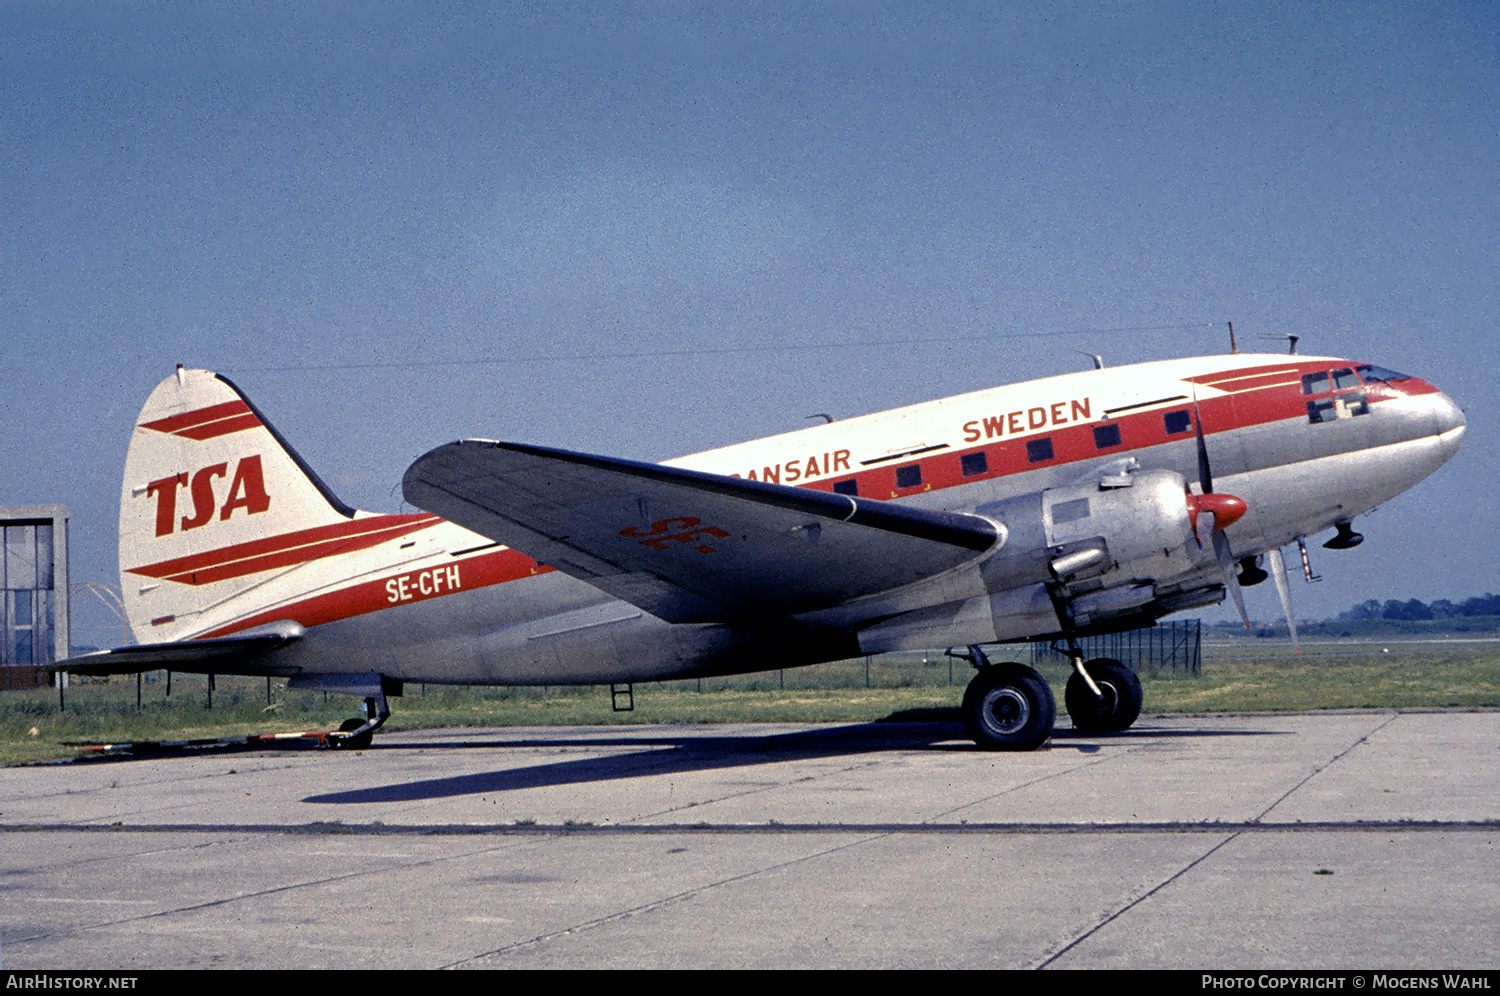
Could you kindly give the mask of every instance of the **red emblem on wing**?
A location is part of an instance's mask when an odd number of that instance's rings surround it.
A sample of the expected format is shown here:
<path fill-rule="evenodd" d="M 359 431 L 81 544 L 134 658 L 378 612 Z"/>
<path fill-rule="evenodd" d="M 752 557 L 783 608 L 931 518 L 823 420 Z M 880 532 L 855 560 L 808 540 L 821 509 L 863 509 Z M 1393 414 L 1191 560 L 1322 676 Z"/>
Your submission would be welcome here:
<path fill-rule="evenodd" d="M 643 532 L 641 526 L 633 526 L 620 530 L 621 536 L 638 539 L 641 544 L 652 550 L 669 550 L 668 541 L 692 545 L 696 551 L 707 554 L 715 552 L 715 548 L 703 542 L 694 542 L 701 536 L 727 538 L 732 534 L 715 526 L 700 524 L 701 520 L 694 517 L 674 517 L 654 522 L 649 531 Z"/>

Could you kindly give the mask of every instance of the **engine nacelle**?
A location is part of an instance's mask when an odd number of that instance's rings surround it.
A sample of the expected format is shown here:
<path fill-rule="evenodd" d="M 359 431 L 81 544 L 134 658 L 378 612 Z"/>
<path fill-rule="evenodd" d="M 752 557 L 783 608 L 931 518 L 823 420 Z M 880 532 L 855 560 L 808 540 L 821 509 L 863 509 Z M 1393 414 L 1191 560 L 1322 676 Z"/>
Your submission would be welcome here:
<path fill-rule="evenodd" d="M 945 588 L 925 587 L 885 604 L 886 617 L 859 630 L 861 652 L 869 653 L 971 643 L 1004 642 L 1063 628 L 1052 593 L 1065 597 L 1074 626 L 1135 613 L 1159 600 L 1158 583 L 1195 572 L 1204 556 L 1194 534 L 1185 479 L 1175 472 L 1159 470 L 1105 477 L 1093 484 L 1055 488 L 980 506 L 974 511 L 998 524 L 1001 544 L 980 566 L 945 580 Z M 1176 592 L 1159 606 L 1169 612 L 1217 600 L 1220 596 Z M 937 595 L 924 605 L 913 605 L 911 599 Z"/>
<path fill-rule="evenodd" d="M 1075 590 L 1149 583 L 1191 572 L 1200 553 L 1189 511 L 1186 480 L 1174 471 L 1156 470 L 1107 478 L 1096 484 L 1055 488 L 978 507 L 976 512 L 1005 526 L 1004 544 L 982 567 L 987 590 L 1007 590 L 1031 583 L 1053 581 L 1075 585 Z"/>

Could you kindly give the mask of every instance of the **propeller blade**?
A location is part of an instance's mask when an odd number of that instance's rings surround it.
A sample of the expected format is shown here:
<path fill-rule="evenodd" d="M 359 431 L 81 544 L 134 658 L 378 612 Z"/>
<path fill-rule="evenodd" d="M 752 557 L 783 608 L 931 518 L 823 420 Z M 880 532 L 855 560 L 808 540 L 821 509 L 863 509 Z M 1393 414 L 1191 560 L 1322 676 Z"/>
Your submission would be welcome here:
<path fill-rule="evenodd" d="M 1199 479 L 1204 493 L 1209 494 L 1214 492 L 1211 472 L 1202 423 L 1202 418 L 1196 394 L 1196 389 L 1193 391 L 1193 420 L 1196 433 L 1197 452 Z"/>
<path fill-rule="evenodd" d="M 1291 640 L 1297 655 L 1301 654 L 1284 560 L 1280 547 L 1268 551 L 1270 572 L 1275 581 L 1278 594 L 1289 629 Z"/>
<path fill-rule="evenodd" d="M 1214 549 L 1223 575 L 1226 589 L 1231 595 L 1246 629 L 1250 629 L 1250 623 L 1243 596 L 1235 571 L 1235 562 L 1227 536 L 1220 529 L 1212 533 Z"/>
<path fill-rule="evenodd" d="M 1212 511 L 1207 511 L 1192 517 L 1194 521 L 1194 533 L 1200 549 L 1207 547 L 1212 542 L 1212 537 L 1216 529 L 1216 517 Z"/>

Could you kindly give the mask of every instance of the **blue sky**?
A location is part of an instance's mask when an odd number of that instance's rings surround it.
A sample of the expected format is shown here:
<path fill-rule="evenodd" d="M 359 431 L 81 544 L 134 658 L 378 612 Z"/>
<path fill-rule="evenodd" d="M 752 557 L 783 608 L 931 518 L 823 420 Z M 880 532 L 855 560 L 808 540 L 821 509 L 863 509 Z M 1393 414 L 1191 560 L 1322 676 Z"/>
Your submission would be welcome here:
<path fill-rule="evenodd" d="M 1431 378 L 1466 407 L 1471 427 L 1463 451 L 1433 479 L 1359 523 L 1368 542 L 1352 554 L 1316 552 L 1324 583 L 1293 588 L 1305 616 L 1330 615 L 1366 598 L 1460 598 L 1496 589 L 1495 332 L 1500 171 L 1500 8 L 1485 3 L 733 4 L 82 4 L 13 0 L 0 9 L 0 321 L 2 325 L 0 504 L 65 503 L 72 509 L 74 581 L 115 582 L 115 503 L 129 427 L 148 391 L 178 363 L 222 371 L 247 392 L 347 502 L 396 511 L 403 468 L 432 445 L 463 436 L 501 437 L 653 460 L 802 426 L 809 411 L 846 416 L 1081 367 L 1080 349 L 1117 363 L 1224 351 L 1229 320 L 1249 348 L 1262 336 L 1302 335 L 1302 352 L 1356 357 Z M 76 621 L 78 642 L 111 642 L 107 618 L 87 608 Z M 1277 615 L 1270 586 L 1250 592 L 1252 616 Z"/>

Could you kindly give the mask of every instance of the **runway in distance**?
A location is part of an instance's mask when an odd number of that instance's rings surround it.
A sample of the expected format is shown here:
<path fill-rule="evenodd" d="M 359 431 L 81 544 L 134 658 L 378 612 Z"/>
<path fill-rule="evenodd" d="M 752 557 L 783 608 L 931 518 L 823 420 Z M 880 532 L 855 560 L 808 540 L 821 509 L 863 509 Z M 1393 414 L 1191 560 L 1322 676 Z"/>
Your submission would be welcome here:
<path fill-rule="evenodd" d="M 1051 688 L 1031 667 L 990 661 L 986 646 L 1048 637 L 1068 646 L 1073 663 L 1064 704 L 1076 728 L 1101 734 L 1126 729 L 1141 711 L 1140 681 L 1118 660 L 1081 660 L 1077 637 L 1146 626 L 1165 615 L 1234 598 L 1245 618 L 1240 587 L 1273 578 L 1291 622 L 1283 547 L 1330 529 L 1336 551 L 1359 544 L 1350 520 L 1414 486 L 1455 454 L 1466 428 L 1462 411 L 1432 383 L 1364 362 L 1311 356 L 1229 354 L 1076 372 L 839 421 L 656 464 L 476 438 L 440 446 L 414 461 L 402 482 L 412 515 L 360 512 L 341 503 L 232 382 L 208 371 L 179 368 L 151 393 L 132 432 L 120 505 L 120 561 L 124 601 L 136 644 L 56 663 L 53 669 L 94 675 L 155 670 L 285 676 L 292 687 L 359 694 L 367 708 L 331 742 L 367 746 L 405 682 L 506 685 L 619 684 L 778 669 L 895 650 L 965 648 L 977 671 L 962 700 L 965 728 L 982 748 L 1032 750 L 1049 739 L 1057 713 Z"/>

